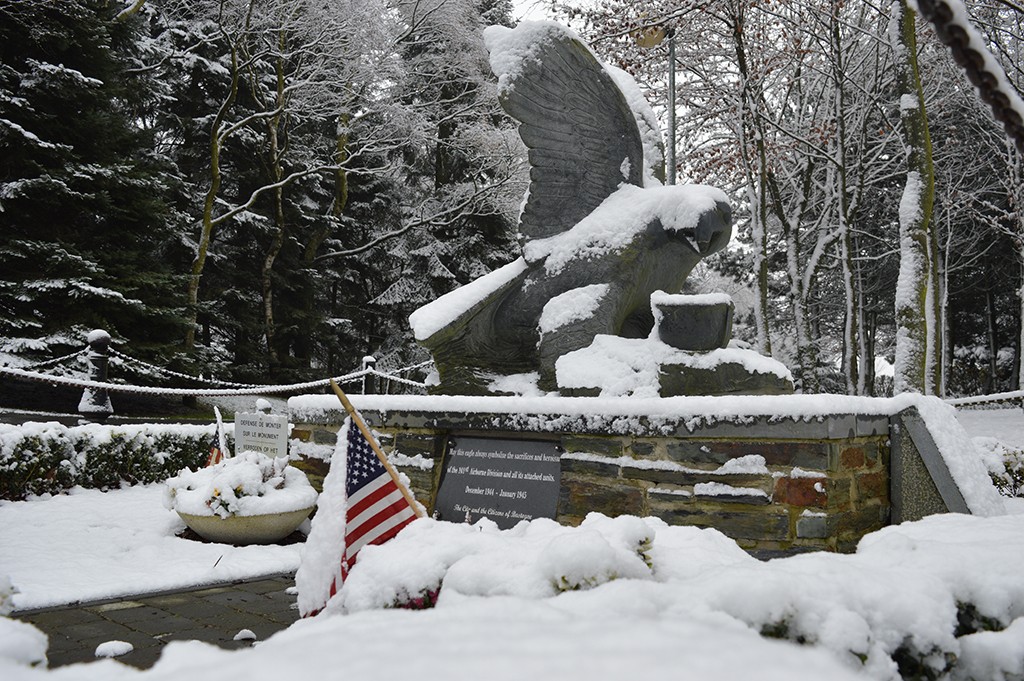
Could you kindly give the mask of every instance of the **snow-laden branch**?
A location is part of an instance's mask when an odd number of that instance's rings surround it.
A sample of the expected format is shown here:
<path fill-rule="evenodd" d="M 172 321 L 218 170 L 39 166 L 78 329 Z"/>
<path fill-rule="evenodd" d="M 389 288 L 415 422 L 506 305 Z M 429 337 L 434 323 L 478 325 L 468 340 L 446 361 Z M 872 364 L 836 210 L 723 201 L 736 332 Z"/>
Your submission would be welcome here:
<path fill-rule="evenodd" d="M 130 4 L 120 11 L 115 17 L 116 20 L 125 20 L 135 15 L 140 11 L 146 0 L 129 0 Z"/>
<path fill-rule="evenodd" d="M 456 217 L 481 197 L 492 192 L 511 181 L 512 176 L 506 176 L 496 183 L 488 185 L 477 190 L 471 195 L 457 204 L 426 217 L 413 220 L 404 225 L 400 228 L 386 233 L 362 245 L 355 248 L 325 253 L 315 258 L 315 262 L 321 262 L 331 259 L 354 256 L 368 251 L 384 243 L 400 236 L 415 228 L 426 225 L 447 224 L 451 222 L 450 218 Z"/>

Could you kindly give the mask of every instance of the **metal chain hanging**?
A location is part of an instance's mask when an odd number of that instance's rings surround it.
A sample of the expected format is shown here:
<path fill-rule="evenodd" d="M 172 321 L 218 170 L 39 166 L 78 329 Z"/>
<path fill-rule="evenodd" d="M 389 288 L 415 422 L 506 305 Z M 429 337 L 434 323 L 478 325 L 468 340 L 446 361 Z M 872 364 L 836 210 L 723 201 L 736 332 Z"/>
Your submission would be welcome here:
<path fill-rule="evenodd" d="M 940 40 L 950 48 L 954 59 L 965 71 L 970 81 L 977 89 L 982 100 L 991 108 L 994 118 L 1000 122 L 1020 153 L 1024 155 L 1024 101 L 1009 83 L 1002 69 L 985 48 L 979 33 L 962 17 L 956 12 L 952 3 L 945 0 L 917 0 L 917 6 L 922 16 L 932 24 Z"/>
<path fill-rule="evenodd" d="M 76 358 L 88 352 L 88 347 L 87 347 L 68 354 L 64 356 L 27 366 L 25 369 L 31 371 L 48 368 L 62 363 L 68 360 Z"/>
<path fill-rule="evenodd" d="M 184 379 L 199 383 L 206 383 L 210 385 L 217 386 L 237 388 L 254 388 L 267 387 L 256 384 L 245 384 L 193 376 L 164 368 L 127 355 L 110 347 L 109 353 L 125 362 L 139 365 L 168 376 Z"/>

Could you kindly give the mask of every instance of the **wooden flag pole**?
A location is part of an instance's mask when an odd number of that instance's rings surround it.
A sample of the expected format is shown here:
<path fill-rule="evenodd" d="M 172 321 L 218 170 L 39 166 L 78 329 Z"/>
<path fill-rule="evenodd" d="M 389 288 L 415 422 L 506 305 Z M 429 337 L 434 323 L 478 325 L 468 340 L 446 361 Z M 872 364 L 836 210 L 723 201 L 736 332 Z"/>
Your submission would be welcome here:
<path fill-rule="evenodd" d="M 334 380 L 330 378 L 330 385 L 341 402 L 344 408 L 363 435 L 406 500 L 412 508 L 418 518 L 425 517 L 425 513 L 405 486 L 401 481 L 396 470 L 392 466 L 383 452 L 379 447 L 375 438 L 345 394 Z"/>

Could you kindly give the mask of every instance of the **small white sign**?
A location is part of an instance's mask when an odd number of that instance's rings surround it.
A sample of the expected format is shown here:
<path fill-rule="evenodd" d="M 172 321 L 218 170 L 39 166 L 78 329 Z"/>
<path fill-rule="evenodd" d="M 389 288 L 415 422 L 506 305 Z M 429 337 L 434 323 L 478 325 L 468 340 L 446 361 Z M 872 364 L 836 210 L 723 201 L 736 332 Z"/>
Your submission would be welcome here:
<path fill-rule="evenodd" d="M 235 413 L 235 455 L 245 451 L 254 451 L 263 453 L 275 458 L 287 455 L 288 421 L 286 416 L 260 413 Z"/>

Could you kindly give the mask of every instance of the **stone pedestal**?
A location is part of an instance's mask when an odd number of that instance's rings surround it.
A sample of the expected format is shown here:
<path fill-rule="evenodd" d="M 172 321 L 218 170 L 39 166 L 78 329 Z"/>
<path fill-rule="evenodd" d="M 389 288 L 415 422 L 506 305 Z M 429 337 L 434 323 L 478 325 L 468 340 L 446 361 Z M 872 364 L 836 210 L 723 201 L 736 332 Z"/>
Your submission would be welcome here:
<path fill-rule="evenodd" d="M 734 306 L 730 297 L 725 294 L 693 295 L 671 295 L 658 292 L 651 295 L 651 303 L 656 322 L 657 335 L 661 341 L 677 349 L 694 352 L 704 352 L 727 347 L 732 337 L 732 326 Z"/>
<path fill-rule="evenodd" d="M 797 420 L 765 416 L 720 416 L 707 398 L 676 398 L 672 400 L 623 400 L 621 413 L 609 413 L 607 400 L 556 398 L 542 400 L 541 409 L 523 414 L 519 398 L 451 398 L 451 409 L 437 398 L 351 397 L 381 439 L 386 452 L 397 454 L 398 467 L 410 477 L 414 494 L 432 513 L 443 475 L 446 448 L 453 437 L 521 438 L 554 442 L 561 450 L 559 493 L 554 519 L 563 524 L 579 524 L 588 514 L 656 516 L 671 524 L 719 529 L 757 557 L 773 557 L 817 550 L 852 552 L 862 536 L 890 524 L 889 414 L 839 413 Z M 291 412 L 295 437 L 324 442 L 336 432 L 344 416 L 327 398 L 324 411 Z M 707 410 L 697 417 L 687 405 L 699 403 Z"/>

